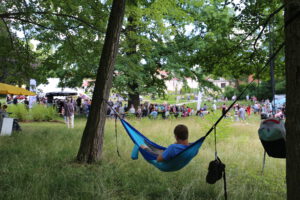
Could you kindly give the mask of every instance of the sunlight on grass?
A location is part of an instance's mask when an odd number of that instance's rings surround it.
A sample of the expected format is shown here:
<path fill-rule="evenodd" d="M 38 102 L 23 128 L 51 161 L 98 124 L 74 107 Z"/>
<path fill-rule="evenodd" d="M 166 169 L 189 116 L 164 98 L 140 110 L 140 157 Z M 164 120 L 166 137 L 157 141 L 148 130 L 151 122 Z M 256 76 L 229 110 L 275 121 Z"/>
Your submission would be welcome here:
<path fill-rule="evenodd" d="M 116 145 L 114 125 L 114 120 L 107 120 L 103 152 L 103 158 L 99 163 L 92 165 L 79 165 L 74 162 L 85 123 L 83 118 L 75 121 L 75 129 L 67 129 L 64 123 L 22 123 L 23 132 L 14 134 L 10 137 L 0 137 L 0 154 L 1 158 L 0 169 L 0 199 L 213 199 L 223 199 L 223 182 L 219 181 L 214 185 L 206 184 L 205 179 L 209 162 L 214 159 L 214 140 L 213 133 L 207 138 L 195 159 L 183 169 L 177 172 L 167 173 L 159 171 L 140 157 L 137 161 L 130 160 L 130 156 L 133 144 L 118 121 L 118 146 L 121 155 L 120 159 L 116 152 Z M 260 121 L 253 116 L 247 123 L 234 122 L 230 119 L 224 119 L 217 128 L 217 144 L 218 154 L 226 166 L 229 199 L 285 199 L 286 192 L 285 185 L 285 160 L 267 158 L 265 172 L 262 177 L 261 173 L 263 149 L 257 135 L 257 129 Z M 204 119 L 194 117 L 169 120 L 153 120 L 145 119 L 128 121 L 135 127 L 152 140 L 164 146 L 174 142 L 173 129 L 177 124 L 186 124 L 189 128 L 191 142 L 204 135 L 216 119 L 217 115 L 212 114 Z"/>

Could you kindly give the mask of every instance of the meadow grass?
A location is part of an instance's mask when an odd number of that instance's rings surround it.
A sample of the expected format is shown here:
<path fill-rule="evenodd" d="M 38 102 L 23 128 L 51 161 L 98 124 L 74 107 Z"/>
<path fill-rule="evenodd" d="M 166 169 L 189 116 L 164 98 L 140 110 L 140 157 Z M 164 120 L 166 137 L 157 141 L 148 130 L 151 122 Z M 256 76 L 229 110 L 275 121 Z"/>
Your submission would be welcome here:
<path fill-rule="evenodd" d="M 92 165 L 82 165 L 74 162 L 79 146 L 81 137 L 85 123 L 85 119 L 76 119 L 74 129 L 67 129 L 65 124 L 61 123 L 45 122 L 22 123 L 22 132 L 0 137 L 0 199 L 129 199 L 202 199 L 208 200 L 223 199 L 223 180 L 219 181 L 214 185 L 206 184 L 205 179 L 209 162 L 214 159 L 214 138 L 212 134 L 206 139 L 197 156 L 182 170 L 175 172 L 161 172 L 141 158 L 136 161 L 129 159 L 133 145 L 120 123 L 118 123 L 118 146 L 122 157 L 117 156 L 114 126 L 114 120 L 107 120 L 105 134 L 102 161 Z M 251 117 L 247 123 L 234 122 L 230 119 L 224 119 L 218 127 L 217 132 L 218 155 L 226 165 L 227 184 L 229 199 L 241 200 L 246 199 L 269 200 L 285 199 L 286 192 L 285 183 L 285 160 L 267 158 L 264 176 L 261 173 L 263 149 L 257 135 L 259 120 L 255 117 Z M 185 124 L 189 127 L 191 142 L 205 134 L 219 114 L 210 114 L 204 119 L 193 117 L 168 120 L 130 119 L 130 123 L 155 142 L 166 146 L 174 141 L 172 133 L 175 126 L 180 123 Z"/>

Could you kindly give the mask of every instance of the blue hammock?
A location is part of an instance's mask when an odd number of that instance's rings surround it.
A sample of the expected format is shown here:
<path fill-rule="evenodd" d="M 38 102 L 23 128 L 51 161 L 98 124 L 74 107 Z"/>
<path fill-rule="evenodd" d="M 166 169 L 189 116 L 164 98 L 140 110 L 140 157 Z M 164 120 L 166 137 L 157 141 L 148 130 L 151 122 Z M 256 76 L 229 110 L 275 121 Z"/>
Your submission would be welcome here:
<path fill-rule="evenodd" d="M 155 143 L 150 140 L 132 126 L 129 123 L 122 119 L 120 119 L 122 124 L 125 129 L 127 133 L 135 144 L 131 155 L 132 159 L 138 159 L 138 153 L 140 152 L 146 161 L 150 163 L 156 167 L 160 170 L 166 172 L 175 171 L 179 170 L 187 165 L 198 153 L 199 149 L 201 146 L 206 137 L 206 136 L 202 137 L 190 145 L 170 160 L 159 162 L 156 161 L 158 155 L 156 153 L 140 148 L 141 145 L 149 146 L 152 149 L 156 151 L 164 151 L 166 148 Z"/>

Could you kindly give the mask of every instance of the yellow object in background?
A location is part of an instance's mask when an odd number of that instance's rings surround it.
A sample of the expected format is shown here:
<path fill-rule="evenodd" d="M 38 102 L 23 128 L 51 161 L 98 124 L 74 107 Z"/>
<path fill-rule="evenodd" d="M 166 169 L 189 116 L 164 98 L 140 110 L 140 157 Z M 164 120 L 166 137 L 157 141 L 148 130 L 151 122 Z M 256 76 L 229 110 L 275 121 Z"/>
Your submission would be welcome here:
<path fill-rule="evenodd" d="M 35 93 L 22 88 L 6 84 L 2 83 L 0 83 L 0 94 L 4 94 L 21 95 L 32 96 L 36 96 L 36 94 Z"/>

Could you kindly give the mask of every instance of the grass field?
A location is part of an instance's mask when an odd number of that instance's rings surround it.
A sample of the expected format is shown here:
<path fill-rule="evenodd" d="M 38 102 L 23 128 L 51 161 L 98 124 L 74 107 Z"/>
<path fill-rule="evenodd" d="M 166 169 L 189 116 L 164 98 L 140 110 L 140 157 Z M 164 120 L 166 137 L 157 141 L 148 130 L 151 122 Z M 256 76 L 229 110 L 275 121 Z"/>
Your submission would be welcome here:
<path fill-rule="evenodd" d="M 219 181 L 214 185 L 206 184 L 205 179 L 209 162 L 214 159 L 214 145 L 213 134 L 208 137 L 201 148 L 197 157 L 183 169 L 177 172 L 161 172 L 141 158 L 135 162 L 129 158 L 133 144 L 119 123 L 118 128 L 118 145 L 121 155 L 120 159 L 117 154 L 113 120 L 107 120 L 103 153 L 103 159 L 98 163 L 91 165 L 79 165 L 74 162 L 85 123 L 84 119 L 77 119 L 75 123 L 75 129 L 67 129 L 64 123 L 42 122 L 22 123 L 23 132 L 15 133 L 10 137 L 4 136 L 0 137 L 0 199 L 126 199 L 198 199 L 208 200 L 223 199 L 223 182 Z M 257 136 L 257 131 L 260 121 L 253 116 L 247 123 L 233 122 L 229 119 L 224 119 L 218 128 L 218 155 L 226 165 L 228 195 L 231 200 L 255 199 L 268 200 L 285 199 L 286 192 L 285 183 L 285 160 L 267 158 L 264 176 L 261 173 L 263 149 Z M 131 124 L 154 141 L 166 146 L 174 141 L 172 134 L 174 126 L 180 123 L 186 124 L 190 130 L 190 140 L 193 141 L 204 135 L 217 116 L 211 115 L 203 119 L 194 117 L 170 120 L 130 120 Z"/>

